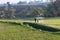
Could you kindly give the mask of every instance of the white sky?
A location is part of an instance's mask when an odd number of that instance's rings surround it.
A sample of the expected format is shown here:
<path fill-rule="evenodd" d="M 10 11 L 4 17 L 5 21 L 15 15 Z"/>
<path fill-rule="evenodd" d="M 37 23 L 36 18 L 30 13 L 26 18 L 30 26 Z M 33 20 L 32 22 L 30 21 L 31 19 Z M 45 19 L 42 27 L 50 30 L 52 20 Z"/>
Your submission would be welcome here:
<path fill-rule="evenodd" d="M 20 1 L 25 1 L 29 2 L 30 1 L 35 1 L 33 0 L 0 0 L 0 4 L 2 4 L 8 2 L 12 3 L 16 3 Z M 42 0 L 45 2 L 46 2 L 46 0 Z M 38 0 L 36 0 L 36 1 L 37 1 Z"/>

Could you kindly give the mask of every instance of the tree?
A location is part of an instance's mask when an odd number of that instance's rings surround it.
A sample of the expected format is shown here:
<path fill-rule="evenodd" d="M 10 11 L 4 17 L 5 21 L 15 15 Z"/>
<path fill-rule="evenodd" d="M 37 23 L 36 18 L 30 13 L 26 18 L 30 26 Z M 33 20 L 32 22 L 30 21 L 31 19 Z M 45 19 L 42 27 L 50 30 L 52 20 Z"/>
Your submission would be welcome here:
<path fill-rule="evenodd" d="M 60 16 L 60 0 L 56 0 L 55 2 L 48 4 L 47 8 L 46 8 L 47 10 L 46 15 L 47 13 L 48 17 L 56 17 Z"/>
<path fill-rule="evenodd" d="M 11 8 L 10 2 L 7 2 L 8 7 Z"/>
<path fill-rule="evenodd" d="M 41 8 L 35 8 L 34 13 L 35 11 L 35 15 L 39 17 L 40 16 L 44 16 L 44 10 Z"/>
<path fill-rule="evenodd" d="M 12 7 L 11 6 L 10 12 L 11 10 L 11 16 L 10 14 L 11 18 L 15 18 L 15 14 L 14 16 L 16 10 Z"/>
<path fill-rule="evenodd" d="M 1 16 L 2 18 L 6 16 L 5 15 L 4 11 L 1 11 Z"/>

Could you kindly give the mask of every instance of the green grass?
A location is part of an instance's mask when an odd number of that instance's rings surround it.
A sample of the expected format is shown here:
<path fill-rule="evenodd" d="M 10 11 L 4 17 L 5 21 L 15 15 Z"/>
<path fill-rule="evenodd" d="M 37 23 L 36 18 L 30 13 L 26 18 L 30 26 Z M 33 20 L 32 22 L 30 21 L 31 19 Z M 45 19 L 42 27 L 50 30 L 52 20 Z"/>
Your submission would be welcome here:
<path fill-rule="evenodd" d="M 43 24 L 55 27 L 60 29 L 60 18 L 52 18 L 44 20 L 43 19 Z"/>
<path fill-rule="evenodd" d="M 8 23 L 4 22 L 6 23 L 0 22 L 0 40 L 60 40 L 60 33 L 50 32 L 45 31 L 38 29 L 36 29 L 31 26 L 28 25 L 30 24 L 25 24 L 21 25 L 15 24 L 13 22 L 13 25 L 10 21 L 9 23 L 7 22 Z M 32 24 L 34 24 L 33 22 Z M 37 27 L 38 27 L 38 26 L 37 25 Z M 42 27 L 43 27 L 43 26 L 42 25 Z"/>
<path fill-rule="evenodd" d="M 43 25 L 39 25 L 42 23 L 39 24 L 31 23 L 31 21 L 27 20 L 30 22 L 26 22 L 26 20 L 18 20 L 20 19 L 16 20 L 12 20 L 14 19 L 8 20 L 4 19 L 6 20 L 1 19 L 0 22 L 0 40 L 60 40 L 60 33 L 59 32 L 52 32 L 56 30 L 55 29 L 58 31 L 60 28 L 60 19 L 58 18 L 53 18 L 55 19 L 51 18 L 49 19 L 42 20 L 45 21 L 41 24 Z M 51 26 L 51 27 L 49 26 L 50 24 Z M 52 27 L 53 25 L 55 27 Z M 24 22 L 23 23 L 23 21 L 24 21 Z M 25 23 L 25 24 L 24 25 L 24 23 Z M 45 26 L 46 25 L 48 26 Z M 58 28 L 59 28 L 59 29 L 58 30 Z"/>

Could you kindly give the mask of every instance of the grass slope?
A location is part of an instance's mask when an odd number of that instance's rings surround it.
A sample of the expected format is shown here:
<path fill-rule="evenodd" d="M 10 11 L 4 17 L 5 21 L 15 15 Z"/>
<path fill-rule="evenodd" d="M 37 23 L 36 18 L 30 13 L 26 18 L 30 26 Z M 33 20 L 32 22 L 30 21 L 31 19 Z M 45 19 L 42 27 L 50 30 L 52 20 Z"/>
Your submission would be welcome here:
<path fill-rule="evenodd" d="M 14 22 L 10 23 L 12 22 L 7 23 L 9 22 L 1 22 L 0 20 L 0 40 L 60 40 L 60 33 L 56 33 L 43 31 L 38 29 L 34 29 L 31 25 L 29 27 L 29 24 L 25 24 L 21 25 L 18 23 L 18 24 Z"/>

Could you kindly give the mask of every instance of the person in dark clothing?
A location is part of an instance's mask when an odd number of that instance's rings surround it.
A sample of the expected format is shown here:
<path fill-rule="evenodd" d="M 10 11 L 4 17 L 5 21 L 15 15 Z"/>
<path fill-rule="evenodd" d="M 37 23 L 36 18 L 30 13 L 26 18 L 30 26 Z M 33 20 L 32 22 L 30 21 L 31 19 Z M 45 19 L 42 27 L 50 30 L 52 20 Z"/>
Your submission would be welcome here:
<path fill-rule="evenodd" d="M 35 23 L 39 23 L 39 19 L 38 18 L 34 18 Z"/>
<path fill-rule="evenodd" d="M 35 17 L 34 19 L 35 23 L 37 23 L 37 19 Z"/>

